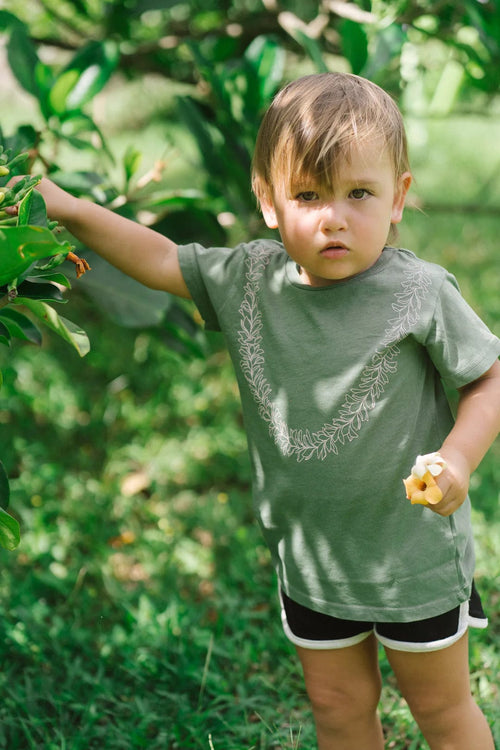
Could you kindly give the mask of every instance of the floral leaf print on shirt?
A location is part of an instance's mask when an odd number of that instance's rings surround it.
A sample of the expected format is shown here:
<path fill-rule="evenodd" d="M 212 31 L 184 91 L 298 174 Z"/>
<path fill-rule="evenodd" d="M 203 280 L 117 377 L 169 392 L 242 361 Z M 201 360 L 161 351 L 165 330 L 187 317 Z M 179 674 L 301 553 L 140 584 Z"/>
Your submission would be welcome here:
<path fill-rule="evenodd" d="M 411 260 L 392 307 L 396 315 L 390 319 L 381 345 L 361 374 L 358 384 L 348 391 L 336 417 L 316 431 L 289 426 L 273 397 L 272 389 L 265 375 L 265 354 L 262 343 L 262 315 L 258 307 L 257 297 L 261 278 L 275 250 L 263 251 L 261 247 L 250 250 L 243 298 L 240 307 L 240 326 L 238 336 L 241 367 L 262 419 L 267 423 L 270 434 L 284 456 L 294 456 L 298 462 L 314 458 L 323 460 L 330 454 L 337 454 L 340 446 L 357 438 L 360 430 L 383 393 L 391 377 L 397 370 L 398 342 L 406 336 L 419 318 L 423 300 L 429 292 L 432 282 L 424 266 L 415 260 Z"/>

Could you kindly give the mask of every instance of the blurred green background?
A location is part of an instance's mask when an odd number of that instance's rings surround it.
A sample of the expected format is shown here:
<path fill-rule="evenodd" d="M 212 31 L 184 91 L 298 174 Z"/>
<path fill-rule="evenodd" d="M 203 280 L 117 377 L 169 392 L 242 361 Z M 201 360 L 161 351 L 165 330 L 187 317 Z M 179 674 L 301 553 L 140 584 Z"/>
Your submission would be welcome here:
<path fill-rule="evenodd" d="M 0 457 L 11 480 L 10 512 L 21 521 L 22 542 L 14 552 L 1 551 L 0 598 L 0 748 L 127 748 L 235 750 L 315 747 L 312 720 L 294 652 L 281 633 L 274 574 L 252 514 L 247 456 L 236 385 L 221 339 L 202 331 L 193 306 L 134 286 L 86 252 L 94 270 L 72 286 L 63 313 L 88 331 L 92 349 L 84 359 L 49 333 L 40 348 L 18 342 L 0 350 Z M 41 0 L 20 4 L 4 0 L 0 9 L 1 50 L 0 127 L 5 148 L 29 148 L 33 173 L 48 173 L 62 185 L 166 232 L 178 241 L 237 242 L 265 231 L 249 187 L 248 173 L 253 141 L 261 114 L 279 85 L 302 73 L 328 69 L 354 71 L 386 87 L 401 105 L 407 124 L 415 182 L 400 233 L 400 244 L 454 272 L 466 299 L 498 335 L 500 328 L 498 239 L 500 235 L 500 23 L 498 2 L 312 2 L 241 0 L 221 3 L 83 0 Z M 477 579 L 490 619 L 490 629 L 471 634 L 472 686 L 500 744 L 499 676 L 500 592 L 500 446 L 497 441 L 471 481 L 478 554 Z M 381 707 L 388 748 L 426 748 L 382 655 L 385 683 Z"/>

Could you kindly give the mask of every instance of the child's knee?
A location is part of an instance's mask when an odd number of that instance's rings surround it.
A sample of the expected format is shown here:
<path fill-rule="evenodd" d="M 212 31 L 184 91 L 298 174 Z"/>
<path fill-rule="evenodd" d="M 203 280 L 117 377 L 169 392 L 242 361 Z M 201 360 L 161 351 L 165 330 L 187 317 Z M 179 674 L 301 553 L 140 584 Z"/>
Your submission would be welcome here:
<path fill-rule="evenodd" d="M 358 722 L 362 722 L 376 713 L 380 698 L 381 686 L 378 680 L 374 680 L 357 687 L 353 685 L 336 687 L 332 686 L 312 685 L 307 686 L 310 701 L 316 721 L 335 729 Z"/>
<path fill-rule="evenodd" d="M 449 696 L 430 695 L 421 695 L 412 699 L 407 699 L 412 714 L 424 735 L 437 735 L 447 736 L 451 729 L 455 730 L 463 722 L 476 711 L 477 707 L 472 696 L 466 696 L 459 702 L 450 701 Z"/>

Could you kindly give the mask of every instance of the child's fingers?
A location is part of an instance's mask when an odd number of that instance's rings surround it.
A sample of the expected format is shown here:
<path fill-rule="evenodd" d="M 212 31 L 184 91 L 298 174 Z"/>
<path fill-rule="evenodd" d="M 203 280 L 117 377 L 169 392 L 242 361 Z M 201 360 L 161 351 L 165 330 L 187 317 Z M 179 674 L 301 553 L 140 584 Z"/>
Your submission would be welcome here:
<path fill-rule="evenodd" d="M 467 497 L 467 490 L 460 484 L 457 485 L 453 480 L 451 473 L 445 470 L 441 476 L 437 479 L 437 483 L 443 495 L 442 499 L 438 504 L 428 506 L 431 510 L 440 515 L 446 517 L 452 514 L 460 507 Z"/>

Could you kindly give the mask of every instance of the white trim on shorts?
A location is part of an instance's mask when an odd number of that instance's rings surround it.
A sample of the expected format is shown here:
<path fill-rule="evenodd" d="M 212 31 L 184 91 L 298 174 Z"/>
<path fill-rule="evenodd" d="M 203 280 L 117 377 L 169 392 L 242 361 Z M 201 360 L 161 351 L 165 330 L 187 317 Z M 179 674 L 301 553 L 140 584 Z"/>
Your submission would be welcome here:
<path fill-rule="evenodd" d="M 440 650 L 448 647 L 459 641 L 467 631 L 469 626 L 469 616 L 468 611 L 470 602 L 466 601 L 460 604 L 459 615 L 459 619 L 456 633 L 446 638 L 428 642 L 414 642 L 396 641 L 385 637 L 378 634 L 375 627 L 375 634 L 379 642 L 384 646 L 396 651 L 419 653 Z"/>
<path fill-rule="evenodd" d="M 313 650 L 339 649 L 359 644 L 373 633 L 373 628 L 368 631 L 349 637 L 343 639 L 325 640 L 316 641 L 302 638 L 294 634 L 289 626 L 284 607 L 282 602 L 281 607 L 281 618 L 284 632 L 286 636 L 294 645 Z"/>
<path fill-rule="evenodd" d="M 466 601 L 460 605 L 458 626 L 456 633 L 443 639 L 427 642 L 416 642 L 396 641 L 379 635 L 376 630 L 376 624 L 372 629 L 344 639 L 326 640 L 315 641 L 298 637 L 292 632 L 288 623 L 282 600 L 280 595 L 281 607 L 281 618 L 284 632 L 286 636 L 294 645 L 311 650 L 321 650 L 340 649 L 359 644 L 374 633 L 378 641 L 385 647 L 398 651 L 418 653 L 430 652 L 447 648 L 460 640 L 467 631 L 469 626 L 483 628 L 487 627 L 487 620 L 480 620 L 470 617 L 468 611 L 470 602 Z"/>

